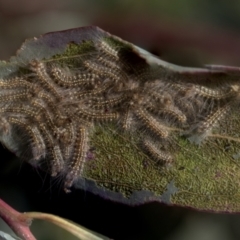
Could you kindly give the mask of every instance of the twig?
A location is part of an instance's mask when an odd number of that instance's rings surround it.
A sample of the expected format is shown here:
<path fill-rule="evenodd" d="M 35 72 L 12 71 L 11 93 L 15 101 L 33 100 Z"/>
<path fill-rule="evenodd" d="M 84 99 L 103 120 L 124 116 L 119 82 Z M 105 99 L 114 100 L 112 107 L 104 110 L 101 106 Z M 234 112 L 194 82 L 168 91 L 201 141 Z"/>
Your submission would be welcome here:
<path fill-rule="evenodd" d="M 0 200 L 0 216 L 10 227 L 15 233 L 17 236 L 25 240 L 36 240 L 36 239 L 31 232 L 29 228 L 30 224 L 31 226 L 32 219 L 25 215 L 15 210 L 7 204 L 1 199 Z"/>

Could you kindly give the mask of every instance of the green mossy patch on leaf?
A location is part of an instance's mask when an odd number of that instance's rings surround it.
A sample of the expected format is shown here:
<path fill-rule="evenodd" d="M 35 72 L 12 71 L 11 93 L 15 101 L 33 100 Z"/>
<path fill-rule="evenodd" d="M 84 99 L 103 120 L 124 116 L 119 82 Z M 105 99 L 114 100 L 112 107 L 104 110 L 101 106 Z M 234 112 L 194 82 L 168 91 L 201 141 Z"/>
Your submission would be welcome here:
<path fill-rule="evenodd" d="M 49 60 L 46 60 L 51 62 L 53 61 L 55 62 L 56 61 L 62 66 L 66 65 L 70 67 L 79 67 L 79 63 L 84 59 L 84 55 L 90 54 L 97 50 L 96 49 L 93 42 L 93 41 L 85 41 L 80 44 L 73 43 L 69 43 L 66 47 L 65 51 L 61 54 L 57 54 L 53 56 L 54 57 Z"/>
<path fill-rule="evenodd" d="M 136 136 L 125 134 L 120 134 L 114 126 L 97 128 L 92 135 L 91 145 L 95 148 L 94 153 L 95 157 L 86 164 L 84 175 L 87 179 L 92 179 L 100 186 L 110 190 L 119 192 L 128 198 L 133 191 L 148 190 L 152 192 L 157 196 L 161 196 L 166 189 L 168 184 L 173 180 L 178 190 L 175 194 L 170 197 L 171 204 L 173 204 L 207 210 L 220 211 L 240 212 L 240 160 L 233 159 L 233 154 L 240 151 L 240 147 L 238 142 L 229 140 L 227 136 L 217 137 L 217 132 L 221 132 L 224 126 L 221 123 L 221 127 L 214 128 L 215 135 L 211 136 L 200 145 L 193 144 L 187 139 L 180 135 L 179 131 L 172 132 L 175 144 L 179 146 L 179 150 L 175 155 L 175 161 L 173 165 L 167 168 L 157 164 L 142 152 L 138 145 Z M 234 118 L 234 113 L 230 116 L 230 119 Z M 226 118 L 222 123 L 227 123 Z M 238 129 L 240 126 L 240 122 L 238 122 Z"/>

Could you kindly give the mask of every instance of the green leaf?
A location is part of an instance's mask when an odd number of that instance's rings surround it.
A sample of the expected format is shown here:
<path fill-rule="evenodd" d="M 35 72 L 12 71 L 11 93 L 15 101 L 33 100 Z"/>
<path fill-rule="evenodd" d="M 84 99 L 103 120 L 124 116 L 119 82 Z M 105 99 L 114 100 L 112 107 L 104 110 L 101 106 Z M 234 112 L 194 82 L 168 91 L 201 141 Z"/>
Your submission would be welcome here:
<path fill-rule="evenodd" d="M 86 240 L 109 240 L 109 238 L 94 232 L 88 229 L 84 228 L 84 227 L 69 220 L 60 217 L 55 215 L 45 213 L 37 212 L 26 212 L 28 213 L 24 213 L 24 215 L 31 219 L 37 220 L 35 219 L 43 220 L 45 223 L 45 229 L 41 226 L 43 232 L 45 232 L 45 230 L 51 230 L 51 233 L 54 237 L 54 229 L 55 228 L 50 225 L 53 224 L 57 226 L 63 230 L 63 229 L 67 231 L 67 235 L 63 236 L 65 238 L 69 238 L 74 239 L 73 236 L 77 237 L 75 239 Z M 57 232 L 58 230 L 57 228 L 55 231 Z M 47 223 L 52 223 L 48 225 Z"/>
<path fill-rule="evenodd" d="M 26 158 L 31 164 L 40 166 L 53 176 L 60 175 L 65 179 L 65 190 L 74 189 L 85 189 L 108 199 L 129 204 L 140 204 L 155 201 L 203 210 L 236 212 L 240 211 L 240 202 L 239 177 L 240 173 L 239 102 L 239 83 L 240 69 L 226 66 L 206 66 L 206 68 L 190 68 L 177 66 L 163 61 L 140 48 L 135 46 L 96 27 L 86 27 L 59 32 L 51 33 L 26 41 L 16 55 L 7 62 L 0 62 L 0 79 L 1 135 L 1 142 L 20 157 L 26 156 L 26 150 L 30 149 Z M 11 82 L 16 75 L 20 79 L 15 86 Z M 49 94 L 50 98 L 43 98 L 40 93 Z M 24 88 L 36 90 L 23 93 Z M 8 83 L 13 87 L 5 87 L 4 82 Z M 16 95 L 20 100 L 16 101 Z M 24 82 L 22 86 L 20 80 Z"/>

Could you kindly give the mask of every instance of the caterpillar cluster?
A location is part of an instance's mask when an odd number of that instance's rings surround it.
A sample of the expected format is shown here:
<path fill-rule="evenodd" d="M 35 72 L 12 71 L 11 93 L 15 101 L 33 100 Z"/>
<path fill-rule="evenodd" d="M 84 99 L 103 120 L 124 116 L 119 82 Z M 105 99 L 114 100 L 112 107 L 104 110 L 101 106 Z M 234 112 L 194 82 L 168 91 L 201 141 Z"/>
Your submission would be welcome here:
<path fill-rule="evenodd" d="M 179 79 L 160 79 L 152 73 L 147 67 L 140 69 L 122 58 L 119 51 L 106 42 L 101 41 L 98 46 L 98 52 L 93 55 L 89 54 L 81 58 L 77 67 L 66 66 L 53 61 L 42 61 L 34 60 L 29 63 L 29 73 L 6 79 L 0 79 L 0 107 L 1 129 L 3 133 L 7 135 L 19 128 L 27 137 L 27 143 L 32 155 L 32 162 L 39 164 L 46 158 L 52 176 L 64 175 L 64 190 L 68 191 L 76 179 L 82 175 L 90 146 L 89 135 L 96 124 L 115 123 L 121 131 L 129 132 L 133 131 L 139 134 L 139 144 L 149 157 L 155 161 L 164 164 L 173 163 L 174 155 L 166 149 L 161 147 L 171 136 L 170 127 L 174 126 L 185 130 L 188 136 L 194 138 L 196 142 L 200 142 L 229 109 L 229 99 L 235 98 L 238 94 L 238 86 L 229 84 L 223 88 L 213 88 L 196 84 L 185 83 Z"/>

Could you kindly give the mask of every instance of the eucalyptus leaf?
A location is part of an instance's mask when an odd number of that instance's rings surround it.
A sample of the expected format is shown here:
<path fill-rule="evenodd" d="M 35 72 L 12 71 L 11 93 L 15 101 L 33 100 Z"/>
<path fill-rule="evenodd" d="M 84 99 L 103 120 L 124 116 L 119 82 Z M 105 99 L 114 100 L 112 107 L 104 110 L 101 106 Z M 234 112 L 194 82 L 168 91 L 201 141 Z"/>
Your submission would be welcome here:
<path fill-rule="evenodd" d="M 207 66 L 203 68 L 195 68 L 181 67 L 165 62 L 144 50 L 96 27 L 85 27 L 50 33 L 26 41 L 14 57 L 7 62 L 0 62 L 0 92 L 1 142 L 17 155 L 35 166 L 39 166 L 54 176 L 65 178 L 65 191 L 83 189 L 111 200 L 133 205 L 156 201 L 171 205 L 176 205 L 211 211 L 238 212 L 240 208 L 240 198 L 239 181 L 240 177 L 239 98 L 239 81 L 240 71 L 239 67 L 215 66 Z"/>
<path fill-rule="evenodd" d="M 20 240 L 20 238 L 14 238 L 10 235 L 9 234 L 2 231 L 0 231 L 0 239 L 3 240 Z"/>

